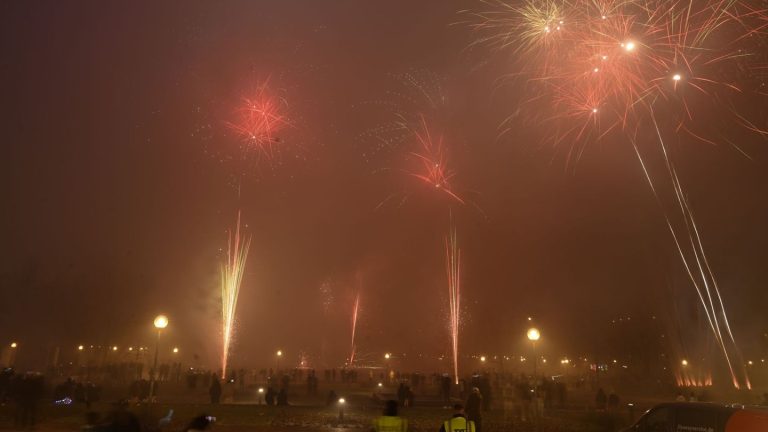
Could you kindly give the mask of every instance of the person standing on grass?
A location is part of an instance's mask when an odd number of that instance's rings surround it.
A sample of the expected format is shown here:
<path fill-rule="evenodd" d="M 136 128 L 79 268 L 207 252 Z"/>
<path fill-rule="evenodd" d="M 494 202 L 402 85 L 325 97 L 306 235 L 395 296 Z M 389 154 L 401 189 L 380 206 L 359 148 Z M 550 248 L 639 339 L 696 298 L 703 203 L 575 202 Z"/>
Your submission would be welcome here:
<path fill-rule="evenodd" d="M 477 432 L 481 432 L 482 423 L 481 412 L 482 407 L 483 397 L 478 387 L 473 387 L 471 392 L 467 399 L 466 404 L 466 414 L 468 419 L 474 423 Z"/>
<path fill-rule="evenodd" d="M 407 432 L 407 420 L 398 416 L 398 402 L 394 400 L 387 400 L 385 404 L 383 415 L 374 420 L 372 431 L 375 432 Z"/>
<path fill-rule="evenodd" d="M 477 432 L 475 423 L 467 418 L 465 414 L 464 407 L 460 404 L 456 404 L 454 407 L 454 415 L 449 420 L 445 421 L 441 427 L 440 432 Z"/>
<path fill-rule="evenodd" d="M 211 404 L 218 405 L 220 402 L 222 392 L 222 388 L 218 377 L 214 374 L 212 377 L 212 381 L 209 389 L 209 393 Z"/>

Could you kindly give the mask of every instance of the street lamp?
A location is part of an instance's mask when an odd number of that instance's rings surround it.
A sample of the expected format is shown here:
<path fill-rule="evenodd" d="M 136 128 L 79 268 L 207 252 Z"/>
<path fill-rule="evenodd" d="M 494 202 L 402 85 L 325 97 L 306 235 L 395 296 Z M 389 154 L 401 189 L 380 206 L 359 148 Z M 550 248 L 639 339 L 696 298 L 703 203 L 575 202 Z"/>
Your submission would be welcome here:
<path fill-rule="evenodd" d="M 174 347 L 172 351 L 174 354 L 178 354 L 179 353 L 179 349 L 178 347 Z"/>
<path fill-rule="evenodd" d="M 537 328 L 533 327 L 527 331 L 527 338 L 531 341 L 533 349 L 534 361 L 533 370 L 534 368 L 534 378 L 537 374 L 537 362 L 536 347 L 536 343 L 541 337 L 540 331 Z"/>
<path fill-rule="evenodd" d="M 340 398 L 338 399 L 339 411 L 339 421 L 343 421 L 344 417 L 344 406 L 346 402 L 344 398 Z"/>
<path fill-rule="evenodd" d="M 162 330 L 168 326 L 169 321 L 166 316 L 161 314 L 156 317 L 155 318 L 153 323 L 155 328 L 157 329 L 157 335 L 153 367 L 151 371 L 151 377 L 149 393 L 149 400 L 152 401 L 154 396 L 156 378 L 157 372 L 157 368 L 159 349 L 160 338 Z"/>
<path fill-rule="evenodd" d="M 263 396 L 264 392 L 264 388 L 263 387 L 259 387 L 258 390 L 258 399 L 257 404 L 260 405 L 262 404 Z"/>
<path fill-rule="evenodd" d="M 684 367 L 688 366 L 689 362 L 688 363 L 687 359 L 683 359 L 681 362 L 681 365 Z"/>
<path fill-rule="evenodd" d="M 282 350 L 277 350 L 276 354 L 277 358 L 277 368 L 276 373 L 278 373 L 280 369 L 280 360 L 283 355 L 283 354 Z"/>
<path fill-rule="evenodd" d="M 18 346 L 17 342 L 13 341 L 10 345 L 10 351 L 8 357 L 8 366 L 13 367 L 15 366 L 15 360 L 17 352 Z"/>
<path fill-rule="evenodd" d="M 167 316 L 161 314 L 157 316 L 154 320 L 154 325 L 157 329 L 161 330 L 166 328 L 168 325 L 168 321 L 169 323 Z"/>
<path fill-rule="evenodd" d="M 391 381 L 390 373 L 391 371 L 390 361 L 391 357 L 391 353 L 388 352 L 384 354 L 384 355 L 386 366 L 387 381 Z"/>

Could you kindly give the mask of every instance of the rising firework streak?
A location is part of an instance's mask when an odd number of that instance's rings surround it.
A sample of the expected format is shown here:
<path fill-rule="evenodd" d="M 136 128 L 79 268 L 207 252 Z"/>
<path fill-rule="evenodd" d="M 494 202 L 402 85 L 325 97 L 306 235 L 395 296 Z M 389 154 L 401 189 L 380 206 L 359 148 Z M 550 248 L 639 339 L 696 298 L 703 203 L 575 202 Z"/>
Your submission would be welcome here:
<path fill-rule="evenodd" d="M 241 216 L 239 211 L 235 231 L 229 233 L 227 258 L 221 269 L 221 292 L 222 314 L 222 355 L 221 359 L 222 371 L 222 378 L 226 377 L 226 372 L 234 328 L 237 303 L 250 243 L 251 236 L 241 236 Z"/>
<path fill-rule="evenodd" d="M 460 276 L 460 251 L 455 227 L 452 227 L 448 235 L 445 240 L 446 264 L 449 300 L 449 328 L 451 343 L 453 366 L 453 371 L 455 383 L 459 384 L 458 366 L 458 362 L 460 319 L 461 280 Z"/>

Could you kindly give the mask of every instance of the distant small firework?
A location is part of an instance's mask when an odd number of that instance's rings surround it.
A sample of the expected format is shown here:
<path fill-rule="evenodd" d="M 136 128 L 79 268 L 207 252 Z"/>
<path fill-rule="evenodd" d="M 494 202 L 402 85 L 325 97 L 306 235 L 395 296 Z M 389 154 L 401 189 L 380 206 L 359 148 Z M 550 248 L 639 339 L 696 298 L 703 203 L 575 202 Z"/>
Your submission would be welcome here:
<path fill-rule="evenodd" d="M 356 293 L 352 309 L 351 318 L 351 339 L 350 346 L 349 365 L 352 366 L 354 365 L 355 357 L 357 348 L 356 343 L 356 334 L 360 305 L 360 292 L 359 287 Z"/>
<path fill-rule="evenodd" d="M 319 291 L 323 313 L 325 314 L 329 314 L 335 301 L 334 292 L 334 283 L 331 279 L 327 279 L 320 284 Z"/>
<path fill-rule="evenodd" d="M 256 91 L 241 98 L 241 103 L 235 111 L 235 120 L 227 123 L 230 129 L 235 132 L 243 144 L 246 151 L 257 151 L 262 155 L 270 159 L 275 157 L 278 145 L 283 141 L 279 134 L 292 125 L 288 113 L 288 104 L 285 98 L 277 95 L 275 91 L 269 87 L 269 80 L 256 87 Z"/>
<path fill-rule="evenodd" d="M 732 333 L 717 282 L 706 257 L 698 227 L 669 154 L 665 136 L 686 136 L 703 143 L 731 142 L 724 134 L 733 124 L 767 137 L 768 131 L 736 109 L 737 101 L 764 94 L 761 90 L 750 89 L 750 84 L 765 68 L 766 10 L 741 0 L 707 0 L 683 2 L 671 0 L 525 0 L 521 3 L 504 0 L 480 1 L 485 10 L 463 11 L 476 37 L 473 45 L 490 47 L 496 52 L 508 51 L 516 56 L 516 68 L 504 76 L 523 80 L 531 95 L 527 101 L 536 125 L 547 127 L 554 144 L 570 143 L 569 157 L 578 160 L 586 143 L 607 138 L 631 143 L 653 192 L 661 204 L 659 184 L 650 174 L 638 144 L 639 140 L 657 142 L 672 188 L 675 218 L 663 205 L 666 221 L 686 271 L 697 293 L 711 329 L 729 368 L 734 386 L 751 386 Z M 766 105 L 752 99 L 746 104 L 753 108 Z"/>
<path fill-rule="evenodd" d="M 451 230 L 445 240 L 446 266 L 449 306 L 449 332 L 450 336 L 453 365 L 453 372 L 455 383 L 459 383 L 458 365 L 459 351 L 459 333 L 461 321 L 461 311 L 460 307 L 461 299 L 461 276 L 460 272 L 461 264 L 461 256 L 455 227 L 451 227 Z"/>
<path fill-rule="evenodd" d="M 443 88 L 444 80 L 432 71 L 415 69 L 411 71 L 392 75 L 392 84 L 385 92 L 385 98 L 360 103 L 356 108 L 365 109 L 372 109 L 367 113 L 366 118 L 375 119 L 375 125 L 364 130 L 357 138 L 364 146 L 363 156 L 369 163 L 375 155 L 385 155 L 402 150 L 410 146 L 414 127 L 418 125 L 422 117 L 429 117 L 433 123 L 443 123 L 446 115 L 446 96 Z"/>
<path fill-rule="evenodd" d="M 222 313 L 222 377 L 226 376 L 228 361 L 233 334 L 237 304 L 241 284 L 251 240 L 250 236 L 242 236 L 240 212 L 238 212 L 237 222 L 233 232 L 229 233 L 227 257 L 221 269 L 221 291 Z"/>
<path fill-rule="evenodd" d="M 435 136 L 431 133 L 424 117 L 422 115 L 421 120 L 421 130 L 414 132 L 414 137 L 418 141 L 420 149 L 409 153 L 419 161 L 420 170 L 410 172 L 410 175 L 422 181 L 430 187 L 445 193 L 452 199 L 461 204 L 464 204 L 464 200 L 457 195 L 453 190 L 451 186 L 451 180 L 455 175 L 448 165 L 448 159 L 445 150 L 442 136 Z"/>

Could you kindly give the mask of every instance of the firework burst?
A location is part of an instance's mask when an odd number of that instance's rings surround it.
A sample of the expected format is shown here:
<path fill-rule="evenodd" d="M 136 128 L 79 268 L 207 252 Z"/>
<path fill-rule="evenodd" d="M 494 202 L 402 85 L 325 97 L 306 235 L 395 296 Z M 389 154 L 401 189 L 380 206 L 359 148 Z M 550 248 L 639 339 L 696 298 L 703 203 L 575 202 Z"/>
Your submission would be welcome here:
<path fill-rule="evenodd" d="M 270 160 L 275 156 L 282 139 L 279 134 L 291 125 L 288 114 L 288 105 L 285 98 L 278 96 L 269 86 L 268 80 L 257 87 L 253 94 L 241 97 L 241 102 L 235 111 L 235 120 L 226 124 L 238 136 L 245 152 L 256 151 Z"/>
<path fill-rule="evenodd" d="M 419 118 L 418 129 L 410 126 L 405 126 L 411 133 L 411 144 L 414 149 L 408 152 L 407 156 L 411 163 L 403 172 L 411 178 L 416 180 L 430 192 L 437 191 L 440 196 L 447 197 L 450 203 L 464 205 L 465 201 L 454 188 L 452 181 L 456 175 L 455 171 L 451 168 L 447 150 L 442 135 L 435 134 L 430 128 L 427 123 L 426 117 L 422 115 Z M 377 210 L 394 198 L 400 197 L 400 207 L 414 194 L 415 189 L 410 189 L 400 193 L 390 195 L 377 206 Z"/>
<path fill-rule="evenodd" d="M 410 172 L 411 176 L 423 182 L 431 188 L 434 188 L 446 194 L 453 200 L 464 205 L 464 200 L 457 195 L 453 190 L 450 183 L 455 174 L 449 167 L 442 136 L 436 137 L 431 133 L 427 125 L 424 117 L 422 115 L 421 120 L 421 130 L 413 133 L 419 144 L 420 150 L 410 153 L 419 161 L 420 169 L 416 171 Z"/>
<path fill-rule="evenodd" d="M 241 284 L 251 240 L 250 236 L 242 236 L 241 229 L 240 211 L 234 231 L 229 233 L 227 258 L 221 269 L 222 335 L 222 377 L 225 377 L 234 329 L 236 309 Z"/>

